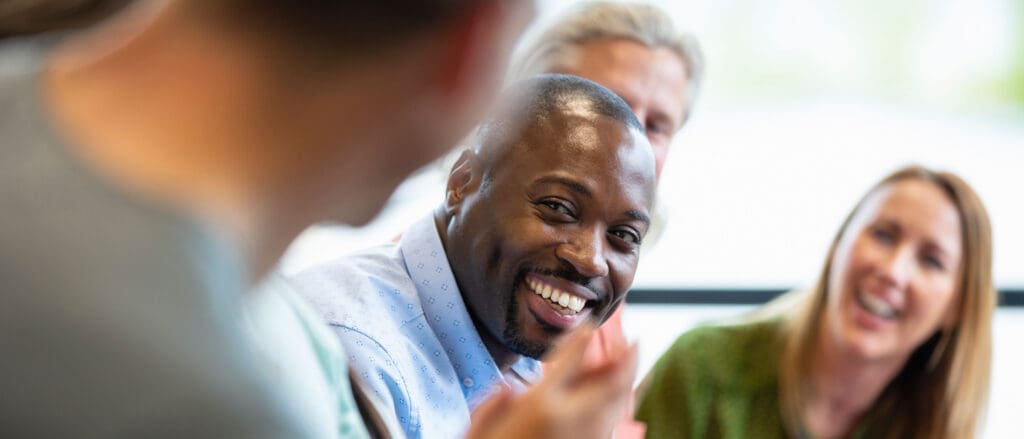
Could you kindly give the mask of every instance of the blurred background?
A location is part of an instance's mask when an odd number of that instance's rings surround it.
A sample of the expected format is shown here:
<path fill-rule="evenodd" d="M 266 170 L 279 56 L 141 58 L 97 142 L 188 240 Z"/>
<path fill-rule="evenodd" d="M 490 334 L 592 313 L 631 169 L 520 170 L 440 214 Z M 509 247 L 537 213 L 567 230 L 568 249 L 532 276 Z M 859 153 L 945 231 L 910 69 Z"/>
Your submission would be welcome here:
<path fill-rule="evenodd" d="M 707 60 L 706 82 L 691 120 L 675 139 L 658 194 L 669 224 L 659 242 L 646 248 L 635 287 L 790 287 L 808 285 L 817 274 L 829 241 L 853 204 L 875 181 L 901 165 L 917 163 L 958 172 L 980 192 L 992 216 L 996 235 L 995 268 L 997 283 L 1003 288 L 1024 288 L 1024 208 L 1020 194 L 1024 187 L 1024 3 L 1018 0 L 836 1 L 776 0 L 769 2 L 741 0 L 655 1 L 701 40 Z M 446 169 L 438 163 L 417 175 L 396 194 L 385 213 L 372 226 L 355 231 L 342 228 L 312 229 L 297 245 L 284 264 L 287 271 L 336 255 L 337 250 L 376 243 L 398 234 L 410 222 L 441 202 Z M 541 1 L 535 30 L 555 18 L 574 1 Z"/>
<path fill-rule="evenodd" d="M 1024 336 L 1024 129 L 1024 1 L 1018 0 L 771 0 L 679 0 L 656 2 L 701 41 L 707 61 L 706 81 L 690 122 L 675 139 L 660 185 L 659 202 L 667 220 L 663 236 L 644 250 L 633 293 L 624 321 L 626 332 L 641 343 L 641 377 L 678 334 L 698 323 L 740 314 L 774 292 L 811 285 L 820 269 L 830 240 L 848 211 L 871 184 L 901 165 L 916 163 L 957 172 L 977 189 L 989 209 L 995 233 L 995 278 L 1005 297 L 995 319 L 995 371 L 986 438 L 1022 437 L 1024 426 L 1015 416 L 1024 409 L 1024 358 L 1015 339 Z M 445 167 L 436 163 L 410 179 L 397 193 L 379 219 L 362 229 L 327 226 L 311 229 L 297 241 L 283 263 L 284 272 L 292 272 L 351 250 L 389 240 L 442 201 Z M 577 1 L 539 1 L 539 18 L 527 40 Z"/>

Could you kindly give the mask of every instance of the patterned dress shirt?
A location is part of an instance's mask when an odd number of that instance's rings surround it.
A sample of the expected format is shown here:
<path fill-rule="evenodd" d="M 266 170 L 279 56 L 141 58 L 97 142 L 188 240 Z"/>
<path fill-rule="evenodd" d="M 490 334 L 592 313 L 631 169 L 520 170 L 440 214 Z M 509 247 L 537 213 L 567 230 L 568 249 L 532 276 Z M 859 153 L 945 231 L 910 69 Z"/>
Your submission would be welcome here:
<path fill-rule="evenodd" d="M 369 249 L 305 271 L 289 279 L 290 284 L 319 312 L 340 338 L 352 368 L 378 397 L 394 409 L 393 416 L 409 438 L 448 438 L 461 436 L 469 425 L 471 411 L 500 385 L 519 393 L 541 377 L 539 361 L 522 356 L 506 375 L 498 369 L 476 330 L 462 298 L 432 217 L 428 216 L 411 226 L 398 244 L 389 244 Z"/>

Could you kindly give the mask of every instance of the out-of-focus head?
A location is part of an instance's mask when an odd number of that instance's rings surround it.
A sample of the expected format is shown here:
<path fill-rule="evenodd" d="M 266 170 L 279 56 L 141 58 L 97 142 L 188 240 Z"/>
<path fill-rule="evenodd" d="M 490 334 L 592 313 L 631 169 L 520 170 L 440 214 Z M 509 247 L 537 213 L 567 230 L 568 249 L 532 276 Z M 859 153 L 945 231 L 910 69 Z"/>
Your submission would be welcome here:
<path fill-rule="evenodd" d="M 992 242 L 988 216 L 980 200 L 967 184 L 953 174 L 913 167 L 901 170 L 886 178 L 864 197 L 847 219 L 836 238 L 826 268 L 827 305 L 823 310 L 822 328 L 844 346 L 867 358 L 891 356 L 906 357 L 936 333 L 989 322 L 994 302 L 991 275 Z"/>
<path fill-rule="evenodd" d="M 597 2 L 584 5 L 555 23 L 525 50 L 513 76 L 519 79 L 543 72 L 572 74 L 592 80 L 609 88 L 625 100 L 637 115 L 654 148 L 659 175 L 673 136 L 689 118 L 703 75 L 704 61 L 698 44 L 694 37 L 677 29 L 672 20 L 664 11 L 652 5 L 640 4 Z"/>
<path fill-rule="evenodd" d="M 533 0 L 402 0 L 358 1 L 334 0 L 180 0 L 182 12 L 230 30 L 240 41 L 252 42 L 269 63 L 278 63 L 277 78 L 289 96 L 269 98 L 267 104 L 296 109 L 291 119 L 281 123 L 299 133 L 318 133 L 315 139 L 297 136 L 286 159 L 295 161 L 295 177 L 307 180 L 309 202 L 330 210 L 324 216 L 354 224 L 364 223 L 377 213 L 396 186 L 414 170 L 450 149 L 487 111 L 501 85 L 512 46 L 533 15 Z M 341 186 L 351 186 L 354 179 L 361 188 L 355 194 L 337 190 Z"/>
<path fill-rule="evenodd" d="M 587 320 L 604 321 L 622 301 L 635 275 L 641 242 L 648 230 L 655 183 L 654 158 L 649 143 L 631 109 L 618 96 L 594 82 L 568 75 L 542 75 L 517 84 L 509 90 L 496 115 L 481 127 L 478 149 L 464 152 L 450 174 L 445 202 L 438 213 L 449 259 L 468 309 L 484 339 L 511 352 L 539 358 L 551 345 L 557 336 Z"/>
<path fill-rule="evenodd" d="M 914 166 L 901 169 L 882 180 L 857 205 L 844 222 L 831 247 L 818 286 L 795 324 L 797 334 L 787 351 L 787 367 L 798 372 L 783 375 L 784 394 L 797 396 L 802 364 L 817 339 L 846 356 L 867 361 L 904 361 L 903 370 L 876 403 L 884 413 L 936 413 L 932 421 L 907 425 L 893 423 L 892 438 L 920 433 L 924 437 L 971 437 L 988 392 L 991 352 L 991 318 L 997 301 L 992 276 L 992 238 L 989 217 L 979 197 L 968 184 L 954 174 Z M 787 416 L 795 420 L 798 404 L 787 396 Z"/>

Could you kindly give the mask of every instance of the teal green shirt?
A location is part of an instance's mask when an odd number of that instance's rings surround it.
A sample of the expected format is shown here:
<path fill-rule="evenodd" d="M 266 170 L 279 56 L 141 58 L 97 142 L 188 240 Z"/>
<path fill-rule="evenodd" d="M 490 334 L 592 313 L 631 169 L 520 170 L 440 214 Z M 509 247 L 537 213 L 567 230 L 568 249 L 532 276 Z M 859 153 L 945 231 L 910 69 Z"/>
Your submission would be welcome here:
<path fill-rule="evenodd" d="M 265 357 L 273 367 L 271 377 L 300 397 L 288 401 L 294 411 L 304 420 L 307 427 L 317 431 L 314 437 L 327 438 L 363 439 L 369 437 L 355 402 L 348 376 L 346 358 L 341 346 L 322 320 L 288 285 L 273 276 L 248 297 L 242 321 L 253 342 L 253 348 Z"/>

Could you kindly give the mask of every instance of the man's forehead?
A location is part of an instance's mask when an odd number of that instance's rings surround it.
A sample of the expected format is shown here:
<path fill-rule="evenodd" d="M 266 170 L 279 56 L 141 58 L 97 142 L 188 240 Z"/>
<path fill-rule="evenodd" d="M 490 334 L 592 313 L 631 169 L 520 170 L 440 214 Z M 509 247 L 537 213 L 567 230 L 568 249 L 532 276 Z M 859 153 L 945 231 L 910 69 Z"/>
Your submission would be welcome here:
<path fill-rule="evenodd" d="M 631 186 L 644 192 L 644 186 L 654 186 L 654 162 L 653 153 L 645 136 L 634 129 L 622 124 L 600 126 L 592 123 L 567 123 L 557 127 L 545 124 L 546 133 L 530 132 L 515 144 L 506 158 L 495 162 L 495 166 L 506 166 L 527 184 L 555 175 L 583 183 L 594 191 L 626 189 L 622 186 Z"/>
<path fill-rule="evenodd" d="M 574 153 L 583 152 L 572 150 L 581 148 L 588 151 L 595 150 L 603 150 L 607 152 L 629 146 L 636 142 L 630 132 L 632 128 L 627 124 L 608 116 L 597 113 L 585 107 L 568 107 L 552 111 L 548 114 L 534 118 L 530 122 L 523 125 L 519 133 L 517 145 L 532 150 L 549 149 L 555 152 L 566 152 L 566 146 Z"/>
<path fill-rule="evenodd" d="M 559 100 L 558 105 L 550 113 L 570 118 L 578 118 L 586 120 L 595 118 L 602 115 L 595 109 L 595 102 L 592 100 L 580 95 L 569 95 Z"/>

